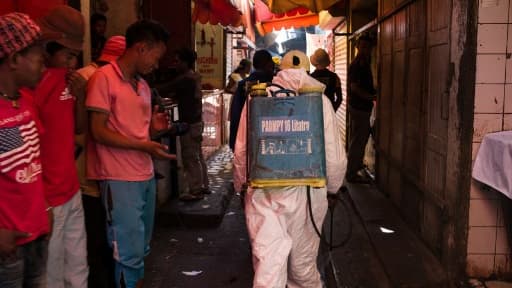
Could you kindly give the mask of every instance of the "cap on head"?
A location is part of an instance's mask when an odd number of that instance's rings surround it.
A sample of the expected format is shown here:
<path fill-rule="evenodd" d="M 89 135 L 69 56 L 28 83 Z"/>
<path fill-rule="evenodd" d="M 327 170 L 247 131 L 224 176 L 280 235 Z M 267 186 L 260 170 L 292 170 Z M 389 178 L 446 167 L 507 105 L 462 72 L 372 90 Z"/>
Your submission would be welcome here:
<path fill-rule="evenodd" d="M 41 34 L 39 26 L 27 15 L 20 13 L 11 13 L 0 16 L 0 59 L 20 51 L 26 48 L 38 40 Z"/>
<path fill-rule="evenodd" d="M 301 68 L 307 71 L 311 70 L 310 69 L 310 63 L 308 58 L 305 53 L 302 52 L 298 50 L 291 50 L 284 55 L 281 62 L 280 68 L 283 69 L 299 69 Z"/>
<path fill-rule="evenodd" d="M 126 48 L 126 44 L 125 37 L 123 36 L 111 36 L 106 42 L 103 48 L 100 56 L 97 60 L 97 61 L 106 62 L 111 62 L 117 60 L 124 52 Z"/>
<path fill-rule="evenodd" d="M 44 16 L 37 20 L 42 32 L 42 38 L 45 40 L 54 41 L 68 48 L 76 50 L 82 50 L 85 27 L 84 19 L 81 13 L 77 10 L 65 5 L 59 5 L 52 9 Z"/>
<path fill-rule="evenodd" d="M 316 50 L 313 55 L 310 56 L 310 60 L 312 65 L 316 67 L 318 66 L 325 67 L 329 66 L 331 62 L 328 54 L 324 49 L 323 49 L 320 48 Z"/>

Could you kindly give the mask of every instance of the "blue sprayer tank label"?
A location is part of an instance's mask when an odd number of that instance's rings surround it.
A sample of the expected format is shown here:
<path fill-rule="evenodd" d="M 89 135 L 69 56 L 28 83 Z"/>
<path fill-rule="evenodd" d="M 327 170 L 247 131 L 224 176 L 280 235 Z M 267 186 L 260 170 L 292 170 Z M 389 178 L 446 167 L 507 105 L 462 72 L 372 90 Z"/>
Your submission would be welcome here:
<path fill-rule="evenodd" d="M 249 182 L 252 187 L 266 187 L 310 185 L 316 187 L 325 187 L 326 173 L 322 98 L 321 94 L 317 96 L 273 97 L 255 97 L 250 99 L 249 126 Z"/>

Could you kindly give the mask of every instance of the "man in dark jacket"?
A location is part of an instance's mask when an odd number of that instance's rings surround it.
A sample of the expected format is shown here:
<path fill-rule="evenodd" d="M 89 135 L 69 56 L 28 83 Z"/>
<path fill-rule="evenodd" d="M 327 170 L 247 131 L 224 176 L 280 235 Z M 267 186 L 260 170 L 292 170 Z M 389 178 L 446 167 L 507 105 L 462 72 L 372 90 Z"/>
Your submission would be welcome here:
<path fill-rule="evenodd" d="M 342 97 L 341 82 L 337 74 L 327 69 L 331 62 L 327 53 L 324 49 L 318 48 L 310 58 L 311 63 L 316 69 L 311 75 L 312 77 L 326 85 L 324 93 L 329 99 L 332 104 L 335 112 L 341 104 L 343 99 Z"/>
<path fill-rule="evenodd" d="M 350 141 L 348 151 L 348 160 L 346 178 L 347 182 L 367 182 L 369 181 L 358 173 L 363 167 L 363 161 L 365 149 L 370 133 L 370 118 L 376 93 L 374 86 L 370 62 L 372 42 L 368 35 L 362 35 L 358 40 L 357 45 L 358 55 L 349 66 L 349 83 L 350 95 L 348 103 L 348 110 L 350 118 Z"/>
<path fill-rule="evenodd" d="M 180 199 L 186 201 L 203 199 L 205 194 L 210 194 L 207 172 L 207 168 L 202 151 L 202 136 L 204 125 L 202 118 L 202 105 L 201 76 L 193 70 L 195 62 L 197 58 L 196 52 L 188 48 L 184 48 L 176 51 L 176 69 L 179 75 L 173 82 L 171 86 L 173 94 L 172 98 L 177 102 L 179 109 L 179 117 L 181 121 L 189 125 L 189 131 L 180 137 L 181 151 L 185 173 L 189 189 L 189 193 L 180 195 Z"/>
<path fill-rule="evenodd" d="M 229 145 L 232 151 L 234 151 L 236 137 L 242 110 L 247 98 L 246 83 L 251 82 L 271 82 L 273 78 L 274 64 L 271 54 L 265 50 L 257 50 L 253 57 L 253 66 L 255 70 L 245 79 L 238 83 L 238 87 L 232 99 L 230 110 L 230 124 Z"/>

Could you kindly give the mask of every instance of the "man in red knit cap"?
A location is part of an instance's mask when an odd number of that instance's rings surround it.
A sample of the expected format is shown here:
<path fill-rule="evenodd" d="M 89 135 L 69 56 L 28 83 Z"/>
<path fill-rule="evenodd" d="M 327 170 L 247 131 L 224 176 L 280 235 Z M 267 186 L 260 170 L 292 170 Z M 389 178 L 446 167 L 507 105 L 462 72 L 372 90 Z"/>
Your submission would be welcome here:
<path fill-rule="evenodd" d="M 44 68 L 44 61 L 42 47 L 36 43 L 40 35 L 40 29 L 26 14 L 13 13 L 0 16 L 0 188 L 0 288 L 45 287 L 47 247 L 46 235 L 49 231 L 49 213 L 44 196 L 40 151 L 39 133 L 29 99 L 20 96 L 18 90 L 22 87 L 33 87 L 38 83 Z"/>

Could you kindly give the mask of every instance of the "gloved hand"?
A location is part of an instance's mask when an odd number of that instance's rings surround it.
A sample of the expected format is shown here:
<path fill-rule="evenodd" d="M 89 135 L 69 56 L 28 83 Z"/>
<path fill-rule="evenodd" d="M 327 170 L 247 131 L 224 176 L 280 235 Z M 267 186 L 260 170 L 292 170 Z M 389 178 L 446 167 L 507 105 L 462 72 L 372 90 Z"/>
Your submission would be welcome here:
<path fill-rule="evenodd" d="M 329 209 L 332 209 L 336 206 L 338 201 L 339 201 L 339 195 L 338 193 L 334 193 L 328 192 L 327 195 L 328 205 Z"/>

